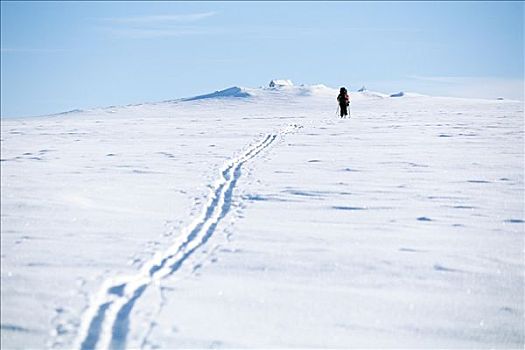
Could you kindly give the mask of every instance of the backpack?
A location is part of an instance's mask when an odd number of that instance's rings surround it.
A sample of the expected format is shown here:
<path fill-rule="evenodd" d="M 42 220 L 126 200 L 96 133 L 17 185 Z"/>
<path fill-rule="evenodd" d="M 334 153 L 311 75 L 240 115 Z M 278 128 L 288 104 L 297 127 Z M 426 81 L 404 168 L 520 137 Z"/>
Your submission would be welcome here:
<path fill-rule="evenodd" d="M 344 92 L 340 93 L 337 99 L 340 105 L 344 105 L 349 106 L 349 97 L 345 89 Z"/>

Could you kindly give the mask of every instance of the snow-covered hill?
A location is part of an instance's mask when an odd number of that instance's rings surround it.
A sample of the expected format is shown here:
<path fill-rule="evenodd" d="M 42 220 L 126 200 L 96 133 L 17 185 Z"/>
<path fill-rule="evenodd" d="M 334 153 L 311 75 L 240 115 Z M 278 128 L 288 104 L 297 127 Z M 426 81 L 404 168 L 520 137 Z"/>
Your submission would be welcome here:
<path fill-rule="evenodd" d="M 285 85 L 268 88 L 231 88 L 198 97 L 145 104 L 77 111 L 55 116 L 1 120 L 1 348 L 100 348 L 313 347 L 522 348 L 524 344 L 524 261 L 523 102 L 471 100 L 404 93 L 400 98 L 365 90 L 351 93 L 351 119 L 336 117 L 338 87 Z"/>

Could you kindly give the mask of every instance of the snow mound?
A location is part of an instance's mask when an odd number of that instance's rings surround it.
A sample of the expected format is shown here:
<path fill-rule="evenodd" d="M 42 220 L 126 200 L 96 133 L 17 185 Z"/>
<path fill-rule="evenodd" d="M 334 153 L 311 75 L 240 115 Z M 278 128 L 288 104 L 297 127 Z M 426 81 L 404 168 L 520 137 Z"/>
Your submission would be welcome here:
<path fill-rule="evenodd" d="M 318 84 L 314 85 L 303 85 L 299 87 L 295 88 L 297 89 L 296 91 L 298 95 L 303 96 L 324 96 L 328 95 L 333 96 L 337 96 L 338 92 L 338 90 L 326 86 L 322 84 Z"/>
<path fill-rule="evenodd" d="M 351 96 L 368 98 L 375 99 L 382 99 L 388 97 L 389 95 L 382 93 L 373 91 L 365 90 L 360 89 L 356 94 L 352 94 L 351 92 Z"/>
<path fill-rule="evenodd" d="M 400 91 L 402 92 L 395 93 L 390 95 L 390 97 L 428 97 L 428 95 L 421 94 L 417 93 L 410 92 L 406 92 Z"/>
<path fill-rule="evenodd" d="M 291 80 L 287 79 L 274 79 L 270 81 L 269 86 L 271 88 L 276 88 L 288 86 L 294 86 L 294 85 Z"/>
<path fill-rule="evenodd" d="M 184 101 L 190 101 L 206 99 L 215 98 L 242 98 L 251 97 L 251 94 L 246 91 L 246 89 L 238 87 L 233 87 L 214 92 L 209 94 L 201 95 L 189 98 L 181 99 Z"/>
<path fill-rule="evenodd" d="M 405 97 L 429 97 L 428 95 L 412 92 L 406 92 L 404 93 Z"/>

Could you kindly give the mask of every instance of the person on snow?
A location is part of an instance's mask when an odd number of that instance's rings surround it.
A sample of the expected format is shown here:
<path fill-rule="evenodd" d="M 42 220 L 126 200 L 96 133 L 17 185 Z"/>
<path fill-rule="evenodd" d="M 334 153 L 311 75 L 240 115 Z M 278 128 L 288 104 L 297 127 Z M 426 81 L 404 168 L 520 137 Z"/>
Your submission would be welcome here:
<path fill-rule="evenodd" d="M 339 104 L 340 108 L 340 114 L 341 118 L 342 118 L 348 115 L 348 107 L 350 102 L 349 97 L 349 96 L 345 87 L 341 87 L 339 95 L 337 96 L 337 100 Z"/>

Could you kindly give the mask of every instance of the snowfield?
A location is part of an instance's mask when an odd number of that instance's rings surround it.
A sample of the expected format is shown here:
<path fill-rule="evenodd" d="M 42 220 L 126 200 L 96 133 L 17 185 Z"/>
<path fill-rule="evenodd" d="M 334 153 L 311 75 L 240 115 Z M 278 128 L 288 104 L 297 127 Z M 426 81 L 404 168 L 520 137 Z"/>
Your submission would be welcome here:
<path fill-rule="evenodd" d="M 24 348 L 82 349 L 169 348 L 481 348 L 520 349 L 524 347 L 524 102 L 436 97 L 405 93 L 398 97 L 367 91 L 351 93 L 351 119 L 340 119 L 335 115 L 337 90 L 322 85 L 267 88 L 232 88 L 188 99 L 138 105 L 81 110 L 45 117 L 1 119 L 1 349 Z"/>

